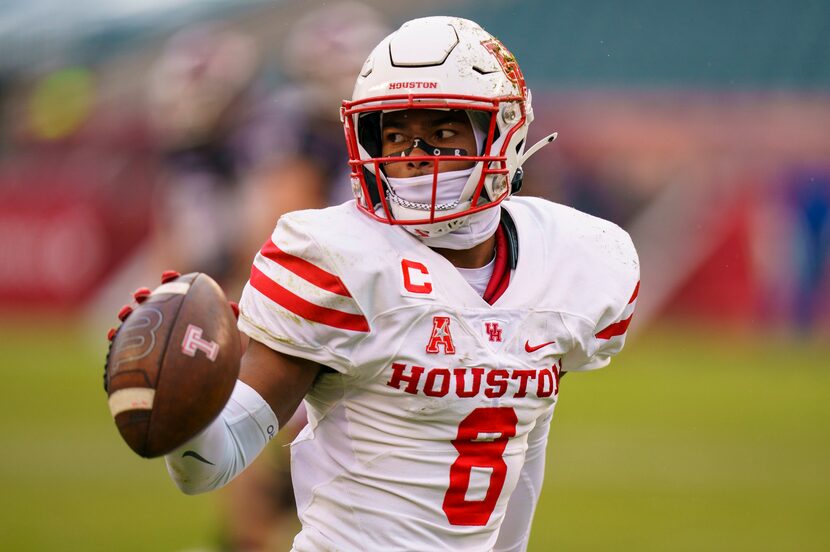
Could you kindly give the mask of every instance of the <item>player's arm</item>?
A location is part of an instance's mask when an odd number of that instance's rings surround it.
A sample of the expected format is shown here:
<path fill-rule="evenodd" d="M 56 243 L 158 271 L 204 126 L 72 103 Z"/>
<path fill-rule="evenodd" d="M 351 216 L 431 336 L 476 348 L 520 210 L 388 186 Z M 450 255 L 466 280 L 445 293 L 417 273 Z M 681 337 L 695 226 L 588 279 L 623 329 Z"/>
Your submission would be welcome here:
<path fill-rule="evenodd" d="M 229 482 L 252 462 L 282 425 L 288 422 L 317 376 L 319 365 L 315 362 L 279 353 L 252 339 L 242 360 L 239 380 L 226 406 L 218 418 L 201 433 L 165 457 L 170 476 L 181 490 L 187 494 L 195 494 L 219 488 Z"/>
<path fill-rule="evenodd" d="M 222 415 L 202 434 L 166 457 L 170 474 L 182 491 L 191 494 L 222 487 L 252 461 L 280 426 L 288 421 L 312 385 L 322 364 L 342 373 L 354 370 L 354 349 L 370 329 L 368 321 L 327 254 L 308 233 L 308 228 L 320 223 L 307 213 L 295 213 L 281 218 L 276 229 L 255 258 L 251 275 L 240 300 L 239 329 L 252 338 L 242 362 L 239 381 Z"/>
<path fill-rule="evenodd" d="M 270 407 L 278 419 L 279 427 L 283 427 L 292 417 L 312 385 L 320 369 L 320 365 L 313 361 L 278 352 L 257 341 L 251 339 L 242 361 L 239 379 L 255 390 Z"/>

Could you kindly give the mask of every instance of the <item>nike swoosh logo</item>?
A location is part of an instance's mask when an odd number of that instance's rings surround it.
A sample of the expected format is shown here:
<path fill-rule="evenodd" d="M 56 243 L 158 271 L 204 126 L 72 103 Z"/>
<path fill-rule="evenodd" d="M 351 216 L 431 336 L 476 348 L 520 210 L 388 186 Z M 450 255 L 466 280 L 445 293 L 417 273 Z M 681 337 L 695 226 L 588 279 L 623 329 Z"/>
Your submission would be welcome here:
<path fill-rule="evenodd" d="M 214 465 L 213 463 L 207 460 L 200 455 L 194 451 L 190 450 L 186 450 L 182 455 L 183 458 L 189 456 L 194 458 L 197 460 L 210 465 Z"/>
<path fill-rule="evenodd" d="M 525 346 L 525 350 L 527 353 L 531 353 L 536 351 L 544 347 L 555 343 L 555 339 L 554 341 L 547 342 L 536 346 L 531 346 L 528 341 L 526 341 Z"/>

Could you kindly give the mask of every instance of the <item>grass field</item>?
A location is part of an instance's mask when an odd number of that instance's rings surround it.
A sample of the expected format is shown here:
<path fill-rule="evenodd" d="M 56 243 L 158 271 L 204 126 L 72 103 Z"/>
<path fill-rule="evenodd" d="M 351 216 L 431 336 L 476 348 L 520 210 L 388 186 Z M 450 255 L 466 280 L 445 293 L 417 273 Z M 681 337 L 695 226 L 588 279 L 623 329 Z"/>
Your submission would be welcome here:
<path fill-rule="evenodd" d="M 537 512 L 530 551 L 711 551 L 830 550 L 830 347 L 769 338 L 725 337 L 675 329 L 640 335 L 611 367 L 598 373 L 569 375 L 563 382 L 549 450 L 546 486 Z M 216 500 L 214 496 L 185 497 L 169 481 L 162 462 L 138 459 L 120 440 L 108 413 L 101 385 L 103 349 L 90 349 L 88 338 L 72 327 L 16 327 L 0 324 L 0 351 L 4 392 L 0 407 L 0 497 L 0 551 L 176 551 L 210 546 L 217 532 Z"/>

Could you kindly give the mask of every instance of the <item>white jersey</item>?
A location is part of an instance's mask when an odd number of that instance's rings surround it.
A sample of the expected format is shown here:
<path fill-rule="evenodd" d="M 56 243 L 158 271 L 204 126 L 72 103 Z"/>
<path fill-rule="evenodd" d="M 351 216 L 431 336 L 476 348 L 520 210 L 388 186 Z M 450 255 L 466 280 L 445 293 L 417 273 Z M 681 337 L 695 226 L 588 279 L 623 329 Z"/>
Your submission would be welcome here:
<path fill-rule="evenodd" d="M 541 199 L 516 197 L 504 203 L 518 233 L 518 262 L 505 293 L 491 305 L 483 300 L 444 257 L 429 249 L 402 228 L 381 224 L 360 213 L 352 201 L 329 209 L 295 212 L 283 217 L 255 261 L 241 301 L 240 328 L 251 337 L 280 352 L 316 361 L 333 369 L 319 378 L 305 399 L 310 423 L 292 445 L 292 469 L 299 516 L 304 527 L 293 543 L 296 551 L 488 551 L 494 548 L 507 506 L 525 461 L 530 431 L 548 421 L 557 399 L 560 372 L 601 368 L 620 350 L 636 301 L 640 266 L 628 234 L 611 223 Z"/>

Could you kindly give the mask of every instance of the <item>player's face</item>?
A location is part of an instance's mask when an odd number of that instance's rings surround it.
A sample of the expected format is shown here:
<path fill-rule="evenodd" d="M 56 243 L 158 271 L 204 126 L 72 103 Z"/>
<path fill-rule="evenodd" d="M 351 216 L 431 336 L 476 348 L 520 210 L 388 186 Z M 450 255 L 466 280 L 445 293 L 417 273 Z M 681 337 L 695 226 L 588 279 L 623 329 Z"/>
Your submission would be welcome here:
<path fill-rule="evenodd" d="M 476 139 L 468 117 L 465 112 L 458 110 L 447 111 L 414 109 L 391 112 L 383 114 L 383 123 L 381 131 L 383 156 L 399 155 L 412 146 L 415 137 L 431 146 L 449 150 L 464 149 L 468 155 L 476 155 Z M 431 174 L 434 169 L 433 161 L 429 160 L 415 161 L 407 160 L 407 157 L 432 155 L 416 146 L 401 162 L 386 163 L 385 170 L 386 175 L 395 178 L 403 178 Z M 475 164 L 471 161 L 452 161 L 440 160 L 439 171 L 443 172 L 467 169 Z"/>

